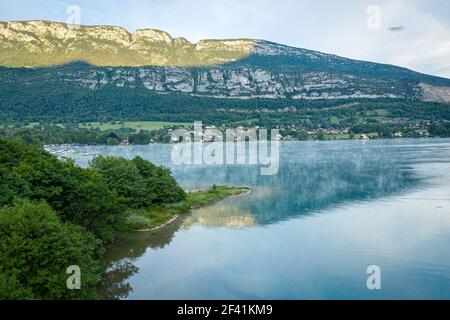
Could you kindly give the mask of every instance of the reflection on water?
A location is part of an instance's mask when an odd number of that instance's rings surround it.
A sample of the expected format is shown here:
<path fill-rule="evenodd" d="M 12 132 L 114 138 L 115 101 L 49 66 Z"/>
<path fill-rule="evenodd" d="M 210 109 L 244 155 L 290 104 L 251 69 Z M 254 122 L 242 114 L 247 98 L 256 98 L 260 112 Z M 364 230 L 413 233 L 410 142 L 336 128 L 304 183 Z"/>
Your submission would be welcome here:
<path fill-rule="evenodd" d="M 361 141 L 322 143 L 282 143 L 279 175 L 262 177 L 257 166 L 171 166 L 169 145 L 156 145 L 141 147 L 91 147 L 97 153 L 132 157 L 137 155 L 172 168 L 174 174 L 184 187 L 191 189 L 202 188 L 215 184 L 243 185 L 252 187 L 252 194 L 228 199 L 214 206 L 200 209 L 166 227 L 154 232 L 125 234 L 108 252 L 107 260 L 111 263 L 110 271 L 105 279 L 105 290 L 107 298 L 135 298 L 144 299 L 183 298 L 284 298 L 288 299 L 307 298 L 450 298 L 443 285 L 450 285 L 449 259 L 443 257 L 441 251 L 450 249 L 450 215 L 448 182 L 449 180 L 450 140 L 422 140 Z M 365 266 L 378 264 L 390 269 L 387 276 L 392 286 L 378 294 L 369 294 L 365 287 Z M 73 155 L 80 164 L 87 165 L 88 158 L 81 156 L 87 149 L 82 148 Z M 418 242 L 417 236 L 427 232 L 433 233 Z M 405 289 L 417 285 L 414 295 Z"/>
<path fill-rule="evenodd" d="M 144 255 L 149 248 L 155 250 L 162 249 L 172 241 L 175 233 L 181 226 L 186 217 L 180 217 L 171 224 L 158 230 L 145 232 L 138 232 L 126 233 L 118 235 L 118 241 L 109 248 L 106 252 L 106 260 L 109 264 L 107 272 L 99 288 L 100 297 L 113 300 L 126 298 L 133 290 L 132 286 L 128 283 L 128 279 L 139 272 L 139 268 L 133 265 L 132 261 Z"/>
<path fill-rule="evenodd" d="M 139 268 L 135 266 L 129 261 L 125 259 L 111 262 L 106 273 L 103 277 L 102 281 L 98 288 L 99 298 L 106 300 L 116 300 L 123 299 L 127 298 L 133 289 L 129 282 L 126 280 L 139 272 Z"/>
<path fill-rule="evenodd" d="M 215 206 L 194 210 L 184 221 L 181 228 L 188 229 L 193 225 L 197 224 L 207 228 L 246 228 L 254 226 L 257 224 L 255 219 L 250 212 L 246 212 L 239 208 L 226 203 L 222 203 Z"/>

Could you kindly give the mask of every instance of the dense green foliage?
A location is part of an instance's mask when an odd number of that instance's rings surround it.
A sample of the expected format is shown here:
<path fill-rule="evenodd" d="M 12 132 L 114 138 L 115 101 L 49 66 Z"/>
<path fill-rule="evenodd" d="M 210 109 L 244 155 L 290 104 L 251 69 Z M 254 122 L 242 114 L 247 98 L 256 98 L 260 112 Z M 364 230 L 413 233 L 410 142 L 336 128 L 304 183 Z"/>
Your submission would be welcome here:
<path fill-rule="evenodd" d="M 89 289 L 99 280 L 103 267 L 100 261 L 102 250 L 101 242 L 90 233 L 80 227 L 70 223 L 62 223 L 56 213 L 45 203 L 17 203 L 9 208 L 0 209 L 0 299 L 17 299 L 21 298 L 34 299 L 93 298 L 92 293 Z M 68 290 L 66 284 L 67 277 L 67 268 L 72 265 L 78 265 L 82 271 L 82 290 Z"/>
<path fill-rule="evenodd" d="M 68 221 L 81 225 L 102 239 L 110 239 L 115 225 L 119 224 L 123 218 L 123 211 L 114 192 L 109 190 L 103 177 L 92 170 L 80 168 L 70 161 L 60 161 L 55 157 L 50 155 L 43 150 L 26 146 L 19 143 L 0 140 L 0 173 L 2 180 L 2 186 L 0 190 L 0 205 L 11 205 L 15 199 L 29 199 L 35 201 L 45 201 L 60 214 L 63 221 Z"/>
<path fill-rule="evenodd" d="M 67 160 L 61 161 L 39 148 L 0 138 L 0 299 L 52 299 L 91 298 L 95 296 L 92 287 L 99 279 L 103 271 L 102 258 L 102 244 L 112 239 L 115 231 L 123 230 L 132 209 L 145 211 L 148 207 L 182 201 L 185 197 L 184 191 L 179 187 L 168 169 L 156 166 L 141 158 L 131 160 L 111 158 L 97 158 L 93 163 L 91 168 L 84 169 Z M 71 291 L 66 288 L 67 270 L 70 265 L 78 265 L 82 271 L 82 290 Z"/>
<path fill-rule="evenodd" d="M 447 122 L 443 123 L 434 123 L 430 126 L 429 131 L 432 136 L 449 137 L 450 137 L 450 122 Z"/>
<path fill-rule="evenodd" d="M 147 161 L 139 157 L 129 160 L 123 158 L 107 157 L 96 157 L 92 162 L 91 167 L 105 177 L 109 189 L 114 190 L 118 195 L 122 197 L 122 201 L 128 206 L 137 209 L 147 207 L 153 204 L 163 204 L 179 202 L 183 200 L 185 196 L 183 189 L 178 186 L 169 169 L 162 167 L 158 167 Z"/>
<path fill-rule="evenodd" d="M 0 136 L 1 136 L 9 140 L 20 140 L 28 144 L 38 145 L 69 144 L 77 143 L 89 145 L 100 144 L 106 144 L 110 138 L 119 140 L 130 133 L 129 130 L 118 130 L 117 132 L 109 131 L 103 131 L 96 129 L 84 129 L 68 124 L 63 127 L 58 125 L 40 125 L 25 127 L 27 126 L 10 126 L 0 129 Z"/>
<path fill-rule="evenodd" d="M 162 204 L 175 203 L 184 200 L 186 195 L 183 189 L 177 185 L 177 183 L 171 175 L 170 169 L 163 167 L 158 167 L 150 162 L 145 160 L 140 157 L 136 157 L 131 161 L 136 167 L 138 169 L 139 173 L 143 180 L 146 188 L 150 194 L 152 194 L 152 203 Z"/>

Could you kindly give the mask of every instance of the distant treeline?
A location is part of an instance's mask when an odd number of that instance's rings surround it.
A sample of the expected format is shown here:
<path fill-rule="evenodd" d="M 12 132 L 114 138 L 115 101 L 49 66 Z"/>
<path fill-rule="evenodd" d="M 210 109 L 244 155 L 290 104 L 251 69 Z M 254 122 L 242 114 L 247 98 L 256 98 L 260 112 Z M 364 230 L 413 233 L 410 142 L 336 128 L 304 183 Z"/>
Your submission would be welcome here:
<path fill-rule="evenodd" d="M 28 144 L 41 146 L 46 145 L 71 144 L 92 145 L 110 145 L 112 146 L 121 144 L 142 145 L 147 145 L 151 143 L 171 143 L 171 133 L 168 127 L 150 131 L 146 130 L 141 130 L 136 132 L 132 129 L 125 128 L 114 130 L 107 130 L 103 131 L 99 129 L 83 128 L 71 125 L 64 126 L 56 125 L 37 125 L 31 128 L 23 127 L 11 127 L 0 129 L 0 136 L 10 140 L 18 140 Z M 450 121 L 441 121 L 428 123 L 421 121 L 416 123 L 396 124 L 365 123 L 352 126 L 348 130 L 350 138 L 359 134 L 376 133 L 378 138 L 391 138 L 400 132 L 403 137 L 423 137 L 427 136 L 436 137 L 450 137 Z M 289 136 L 296 140 L 307 140 L 313 138 L 320 139 L 320 136 L 311 136 L 303 131 L 289 127 L 280 127 L 283 136 Z"/>
<path fill-rule="evenodd" d="M 389 138 L 393 137 L 396 133 L 400 132 L 406 137 L 423 137 L 423 131 L 427 131 L 427 136 L 436 137 L 450 137 L 450 122 L 436 122 L 422 127 L 426 130 L 420 130 L 420 128 L 411 127 L 409 126 L 389 124 L 365 124 L 354 126 L 349 131 L 355 134 L 371 133 L 370 132 L 378 133 L 378 136 L 382 138 Z"/>
<path fill-rule="evenodd" d="M 37 125 L 30 128 L 13 126 L 0 129 L 0 136 L 12 140 L 19 140 L 28 144 L 37 145 L 71 144 L 94 145 L 118 145 L 126 140 L 128 144 L 145 145 L 152 143 L 169 143 L 171 138 L 166 129 L 161 129 L 150 131 L 144 129 L 134 133 L 134 130 L 125 128 L 116 130 L 107 130 L 103 131 L 99 129 L 81 128 L 70 125 L 66 126 L 52 125 Z"/>

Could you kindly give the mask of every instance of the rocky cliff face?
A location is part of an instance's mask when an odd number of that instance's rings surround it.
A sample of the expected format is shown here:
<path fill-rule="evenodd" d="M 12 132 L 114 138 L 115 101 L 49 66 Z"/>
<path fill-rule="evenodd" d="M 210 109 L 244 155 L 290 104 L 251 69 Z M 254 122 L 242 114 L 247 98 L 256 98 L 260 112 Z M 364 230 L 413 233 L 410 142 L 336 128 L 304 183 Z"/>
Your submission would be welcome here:
<path fill-rule="evenodd" d="M 405 85 L 402 81 L 394 80 L 386 80 L 357 77 L 347 74 L 336 74 L 324 72 L 284 73 L 277 73 L 258 68 L 242 67 L 230 68 L 218 66 L 208 68 L 194 69 L 175 67 L 103 68 L 87 66 L 79 69 L 75 74 L 71 68 L 62 68 L 58 70 L 56 78 L 53 71 L 40 76 L 39 80 L 31 77 L 32 73 L 18 77 L 13 77 L 8 81 L 13 81 L 19 85 L 24 82 L 45 81 L 55 84 L 59 82 L 69 83 L 93 90 L 101 89 L 107 86 L 114 86 L 120 88 L 135 88 L 141 86 L 150 91 L 162 94 L 181 93 L 197 96 L 220 98 L 232 98 L 247 99 L 256 98 L 279 99 L 304 99 L 308 100 L 329 99 L 370 99 L 389 98 L 393 99 L 418 97 L 422 96 L 420 88 L 413 85 Z"/>
<path fill-rule="evenodd" d="M 447 103 L 450 102 L 450 87 L 446 86 L 433 86 L 429 84 L 425 83 L 421 83 L 420 85 L 421 97 L 424 101 L 439 102 Z"/>
<path fill-rule="evenodd" d="M 429 101 L 450 102 L 450 80 L 420 74 L 406 69 L 393 66 L 353 60 L 313 51 L 285 46 L 261 40 L 242 39 L 230 40 L 203 40 L 194 44 L 183 38 L 174 38 L 166 32 L 152 29 L 140 30 L 131 33 L 119 27 L 99 26 L 74 28 L 62 23 L 40 21 L 0 23 L 0 65 L 11 68 L 32 67 L 51 67 L 19 73 L 16 68 L 0 70 L 0 81 L 24 89 L 30 84 L 46 82 L 55 85 L 63 83 L 96 90 L 109 86 L 120 88 L 133 88 L 140 87 L 155 93 L 165 94 L 179 93 L 203 97 L 249 99 L 257 98 L 307 100 L 334 99 L 416 99 Z M 80 60 L 87 62 L 76 67 L 54 66 Z"/>

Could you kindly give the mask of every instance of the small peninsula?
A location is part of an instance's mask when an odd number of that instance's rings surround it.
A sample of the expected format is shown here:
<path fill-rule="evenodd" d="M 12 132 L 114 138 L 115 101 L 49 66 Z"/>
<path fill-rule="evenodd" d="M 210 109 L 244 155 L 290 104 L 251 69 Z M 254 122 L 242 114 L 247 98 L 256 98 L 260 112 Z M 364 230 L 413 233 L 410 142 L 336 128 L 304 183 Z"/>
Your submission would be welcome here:
<path fill-rule="evenodd" d="M 192 210 L 211 205 L 228 197 L 240 195 L 250 192 L 250 188 L 246 187 L 226 186 L 217 186 L 215 185 L 209 189 L 190 192 L 186 194 L 185 200 L 175 204 L 152 206 L 146 209 L 136 211 L 129 215 L 124 227 L 124 231 L 151 231 L 159 229 L 173 222 L 180 216 L 188 214 Z"/>

